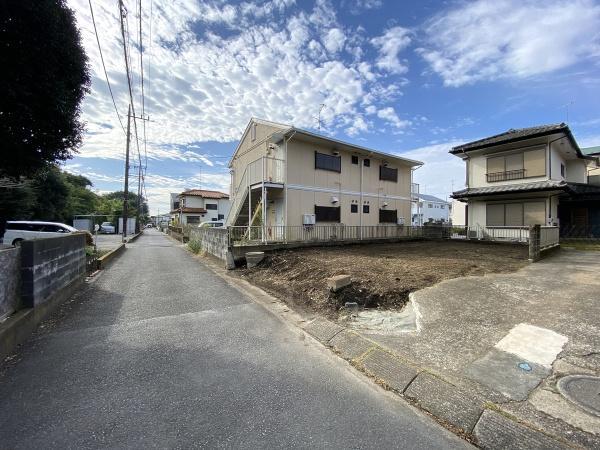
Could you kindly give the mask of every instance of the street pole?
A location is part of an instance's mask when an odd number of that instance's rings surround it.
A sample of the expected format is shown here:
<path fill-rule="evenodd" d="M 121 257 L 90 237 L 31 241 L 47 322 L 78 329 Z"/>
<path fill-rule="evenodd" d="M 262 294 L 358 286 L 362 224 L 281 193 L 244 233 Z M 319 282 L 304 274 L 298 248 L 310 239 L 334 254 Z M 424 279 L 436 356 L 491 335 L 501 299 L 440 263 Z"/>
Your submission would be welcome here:
<path fill-rule="evenodd" d="M 126 153 L 125 172 L 124 189 L 123 212 L 123 241 L 125 241 L 127 234 L 128 203 L 128 196 L 129 192 L 128 185 L 129 168 L 130 142 L 130 133 L 131 111 L 131 105 L 129 105 L 128 110 L 127 130 L 126 143 Z"/>

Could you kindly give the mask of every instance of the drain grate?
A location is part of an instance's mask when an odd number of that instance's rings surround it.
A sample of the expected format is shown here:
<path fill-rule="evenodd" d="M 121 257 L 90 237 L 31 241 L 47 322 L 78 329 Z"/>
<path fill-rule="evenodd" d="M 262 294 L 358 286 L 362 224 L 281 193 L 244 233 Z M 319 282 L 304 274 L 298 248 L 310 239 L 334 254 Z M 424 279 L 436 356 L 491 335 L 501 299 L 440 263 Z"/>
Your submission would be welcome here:
<path fill-rule="evenodd" d="M 560 393 L 569 400 L 589 413 L 596 416 L 600 417 L 600 377 L 584 375 L 570 375 L 560 379 L 557 386 Z"/>

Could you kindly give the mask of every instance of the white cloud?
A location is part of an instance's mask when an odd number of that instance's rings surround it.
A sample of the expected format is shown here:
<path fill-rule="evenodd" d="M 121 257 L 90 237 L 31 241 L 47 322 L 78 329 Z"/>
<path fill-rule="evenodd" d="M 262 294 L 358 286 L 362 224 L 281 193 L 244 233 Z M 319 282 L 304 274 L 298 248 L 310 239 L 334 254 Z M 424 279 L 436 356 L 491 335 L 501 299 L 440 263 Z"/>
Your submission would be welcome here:
<path fill-rule="evenodd" d="M 154 5 L 151 43 L 148 24 L 150 20 L 148 2 L 143 3 L 146 108 L 151 120 L 147 125 L 149 159 L 187 160 L 205 157 L 186 152 L 186 147 L 193 143 L 210 141 L 229 142 L 238 140 L 250 116 L 256 116 L 309 128 L 314 126 L 314 117 L 321 102 L 327 106 L 323 113 L 325 124 L 330 130 L 345 129 L 357 119 L 354 131 L 367 129 L 361 118 L 367 105 L 399 95 L 398 85 L 382 85 L 380 70 L 399 70 L 393 67 L 403 40 L 397 37 L 391 47 L 380 40 L 381 56 L 389 62 L 374 66 L 360 59 L 348 62 L 335 55 L 351 43 L 353 48 L 359 46 L 362 39 L 360 28 L 342 30 L 330 1 L 318 0 L 311 11 L 290 10 L 294 0 L 274 0 L 256 5 L 248 1 L 234 7 L 221 1 L 199 2 L 195 0 L 182 0 L 176 3 L 164 0 L 155 0 Z M 88 131 L 79 156 L 123 159 L 125 143 L 123 131 L 117 120 L 106 85 L 94 34 L 87 0 L 69 0 L 69 5 L 75 10 L 93 77 L 91 92 L 84 101 L 83 115 Z M 94 11 L 107 68 L 120 114 L 125 115 L 128 102 L 117 8 L 94 1 Z M 139 56 L 133 53 L 134 97 L 139 98 Z M 128 0 L 130 28 L 135 24 L 135 1 Z M 215 24 L 224 25 L 228 30 L 225 37 L 217 35 Z M 132 34 L 131 43 L 133 52 L 138 38 Z M 137 145 L 132 145 L 133 156 L 137 155 Z M 142 113 L 137 101 L 136 114 Z M 322 45 L 317 41 L 324 36 Z"/>
<path fill-rule="evenodd" d="M 400 60 L 399 53 L 407 47 L 411 43 L 410 31 L 402 27 L 396 26 L 385 31 L 383 35 L 371 39 L 371 43 L 379 50 L 379 56 L 375 65 L 381 69 L 396 74 L 402 74 L 406 72 L 408 68 L 405 62 Z"/>
<path fill-rule="evenodd" d="M 383 4 L 383 0 L 349 0 L 346 2 L 342 2 L 342 7 L 347 7 L 352 15 L 357 15 L 366 10 L 375 9 L 380 8 Z"/>
<path fill-rule="evenodd" d="M 327 50 L 331 53 L 336 53 L 343 49 L 346 38 L 342 30 L 338 28 L 333 28 L 328 31 L 323 40 L 324 45 Z"/>
<path fill-rule="evenodd" d="M 393 107 L 387 107 L 381 109 L 377 111 L 377 116 L 382 119 L 389 123 L 398 129 L 407 127 L 412 123 L 407 120 L 403 120 L 399 118 L 396 112 Z"/>
<path fill-rule="evenodd" d="M 464 142 L 457 140 L 439 144 L 422 147 L 398 154 L 400 156 L 424 162 L 424 165 L 415 171 L 413 181 L 420 184 L 420 192 L 426 194 L 433 195 L 443 198 L 451 194 L 452 189 L 457 190 L 464 188 L 465 176 L 465 166 L 463 161 L 458 157 L 448 153 L 452 147 L 462 144 Z"/>
<path fill-rule="evenodd" d="M 543 2 L 531 0 L 479 0 L 461 4 L 432 18 L 424 27 L 428 43 L 418 50 L 434 72 L 440 75 L 447 86 L 459 86 L 482 80 L 491 80 L 506 77 L 524 78 L 550 72 L 570 66 L 580 61 L 600 55 L 600 43 L 598 31 L 600 27 L 600 5 L 592 0 L 550 0 Z"/>

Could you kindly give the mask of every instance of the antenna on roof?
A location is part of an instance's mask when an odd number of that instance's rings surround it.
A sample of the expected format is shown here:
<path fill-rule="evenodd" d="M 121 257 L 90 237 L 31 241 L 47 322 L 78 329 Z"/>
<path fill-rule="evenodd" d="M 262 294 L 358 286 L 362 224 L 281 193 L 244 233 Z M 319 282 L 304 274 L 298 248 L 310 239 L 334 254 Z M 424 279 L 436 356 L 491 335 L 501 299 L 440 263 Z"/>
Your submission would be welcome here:
<path fill-rule="evenodd" d="M 317 122 L 317 127 L 320 132 L 321 130 L 321 126 L 322 122 L 321 117 L 321 113 L 325 106 L 325 105 L 326 104 L 322 103 L 319 108 L 318 117 L 314 117 L 314 118 Z"/>
<path fill-rule="evenodd" d="M 576 102 L 572 101 L 569 101 L 567 104 L 563 105 L 559 108 L 565 108 L 566 110 L 566 121 L 565 123 L 569 124 L 569 116 L 570 106 L 574 104 Z"/>

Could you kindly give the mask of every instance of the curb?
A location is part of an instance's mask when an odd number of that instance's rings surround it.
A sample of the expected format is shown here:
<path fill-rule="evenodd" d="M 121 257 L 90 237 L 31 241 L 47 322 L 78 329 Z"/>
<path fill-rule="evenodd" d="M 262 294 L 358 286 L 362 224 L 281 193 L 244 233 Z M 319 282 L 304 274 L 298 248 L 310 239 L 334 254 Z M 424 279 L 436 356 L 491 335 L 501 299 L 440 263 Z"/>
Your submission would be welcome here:
<path fill-rule="evenodd" d="M 303 326 L 304 330 L 385 388 L 394 392 L 427 412 L 452 431 L 483 448 L 529 448 L 560 449 L 572 447 L 556 436 L 551 436 L 531 425 L 519 422 L 511 415 L 501 410 L 500 405 L 492 404 L 462 389 L 424 368 L 419 367 L 355 332 L 326 319 L 319 317 Z"/>
<path fill-rule="evenodd" d="M 132 236 L 126 240 L 126 243 L 128 243 L 132 242 L 138 238 L 139 236 L 143 234 L 143 230 L 138 233 Z"/>
<path fill-rule="evenodd" d="M 119 246 L 102 256 L 97 259 L 98 265 L 97 269 L 102 270 L 106 269 L 112 262 L 115 258 L 124 252 L 126 248 L 125 243 L 121 243 Z"/>

